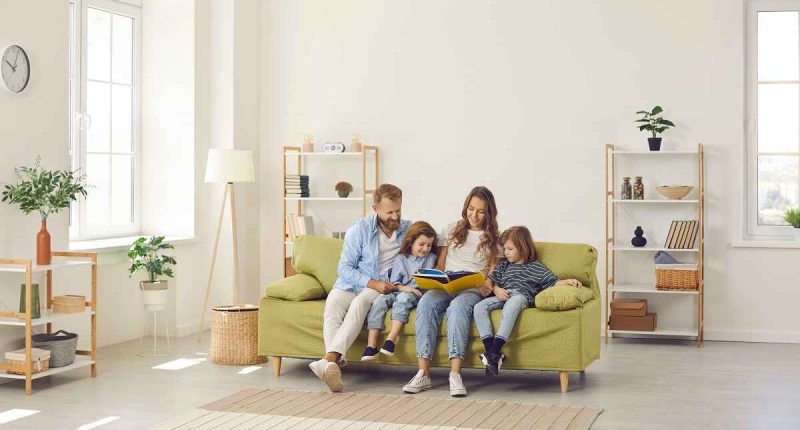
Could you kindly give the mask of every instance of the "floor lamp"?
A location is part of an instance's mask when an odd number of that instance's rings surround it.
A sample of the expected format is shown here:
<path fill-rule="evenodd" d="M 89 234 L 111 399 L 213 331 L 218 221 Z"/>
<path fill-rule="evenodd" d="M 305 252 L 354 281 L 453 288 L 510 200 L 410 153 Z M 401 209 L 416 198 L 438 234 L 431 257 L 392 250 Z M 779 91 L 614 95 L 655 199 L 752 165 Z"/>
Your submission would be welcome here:
<path fill-rule="evenodd" d="M 250 150 L 215 149 L 209 149 L 205 177 L 205 183 L 225 183 L 225 191 L 219 217 L 210 265 L 201 316 L 198 342 L 202 340 L 204 329 L 204 323 L 213 275 L 223 217 L 228 198 L 230 195 L 234 272 L 234 304 L 240 304 L 239 269 L 237 238 L 237 230 L 234 183 L 241 182 L 255 182 L 252 154 Z"/>

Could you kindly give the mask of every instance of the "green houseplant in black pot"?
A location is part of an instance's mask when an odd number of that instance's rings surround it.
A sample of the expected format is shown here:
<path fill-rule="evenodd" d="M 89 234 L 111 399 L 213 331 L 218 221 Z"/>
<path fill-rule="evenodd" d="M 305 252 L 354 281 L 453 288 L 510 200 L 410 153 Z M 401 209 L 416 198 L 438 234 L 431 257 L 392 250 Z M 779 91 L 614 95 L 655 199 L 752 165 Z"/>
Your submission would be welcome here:
<path fill-rule="evenodd" d="M 637 114 L 642 115 L 642 118 L 636 120 L 636 123 L 640 123 L 639 128 L 640 131 L 649 131 L 653 136 L 648 138 L 648 142 L 650 151 L 660 151 L 662 138 L 657 136 L 671 127 L 675 127 L 674 123 L 661 117 L 663 110 L 661 106 L 656 106 L 650 111 L 638 111 Z"/>

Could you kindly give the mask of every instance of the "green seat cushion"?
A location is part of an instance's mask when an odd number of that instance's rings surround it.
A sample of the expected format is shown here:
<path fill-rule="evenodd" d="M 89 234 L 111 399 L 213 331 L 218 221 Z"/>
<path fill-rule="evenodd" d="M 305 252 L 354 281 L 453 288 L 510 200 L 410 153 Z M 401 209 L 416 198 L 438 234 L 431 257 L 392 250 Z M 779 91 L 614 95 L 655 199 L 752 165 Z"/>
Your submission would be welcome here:
<path fill-rule="evenodd" d="M 557 285 L 547 289 L 536 295 L 535 300 L 536 308 L 543 310 L 554 311 L 561 311 L 574 309 L 580 307 L 586 302 L 595 296 L 591 289 L 584 287 L 577 288 L 570 285 Z"/>
<path fill-rule="evenodd" d="M 304 301 L 320 299 L 326 297 L 326 292 L 317 280 L 313 276 L 305 274 L 297 274 L 292 276 L 282 279 L 266 287 L 265 295 L 271 298 L 289 301 Z"/>
<path fill-rule="evenodd" d="M 304 235 L 296 238 L 293 247 L 293 256 L 292 265 L 298 273 L 302 273 L 310 275 L 317 279 L 323 288 L 325 293 L 329 293 L 332 289 L 338 276 L 338 265 L 343 245 L 343 240 L 325 237 Z"/>

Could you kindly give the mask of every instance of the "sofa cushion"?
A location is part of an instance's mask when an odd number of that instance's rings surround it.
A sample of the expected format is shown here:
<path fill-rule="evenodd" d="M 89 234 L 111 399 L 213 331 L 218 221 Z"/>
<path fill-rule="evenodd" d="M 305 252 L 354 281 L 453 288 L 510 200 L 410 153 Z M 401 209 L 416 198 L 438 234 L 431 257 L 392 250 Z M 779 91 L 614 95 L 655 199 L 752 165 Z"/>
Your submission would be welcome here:
<path fill-rule="evenodd" d="M 330 292 L 334 285 L 338 276 L 338 265 L 343 245 L 343 240 L 318 236 L 306 236 L 296 237 L 293 247 L 293 258 L 292 262 L 293 266 L 298 273 L 302 273 L 310 275 L 317 279 L 326 293 Z"/>
<path fill-rule="evenodd" d="M 593 283 L 597 259 L 597 252 L 595 248 L 590 245 L 575 243 L 535 242 L 535 249 L 537 258 L 554 274 L 560 279 L 566 279 L 573 278 L 577 279 L 585 286 L 590 287 L 596 297 L 599 297 L 599 287 Z"/>
<path fill-rule="evenodd" d="M 577 288 L 570 285 L 557 285 L 547 289 L 536 295 L 535 300 L 536 308 L 549 311 L 561 311 L 574 309 L 583 305 L 586 301 L 591 300 L 594 296 L 593 292 L 588 288 L 582 287 Z"/>
<path fill-rule="evenodd" d="M 326 297 L 326 293 L 318 281 L 313 276 L 305 274 L 297 274 L 278 281 L 268 286 L 265 292 L 266 297 L 291 301 L 303 301 L 320 299 Z"/>

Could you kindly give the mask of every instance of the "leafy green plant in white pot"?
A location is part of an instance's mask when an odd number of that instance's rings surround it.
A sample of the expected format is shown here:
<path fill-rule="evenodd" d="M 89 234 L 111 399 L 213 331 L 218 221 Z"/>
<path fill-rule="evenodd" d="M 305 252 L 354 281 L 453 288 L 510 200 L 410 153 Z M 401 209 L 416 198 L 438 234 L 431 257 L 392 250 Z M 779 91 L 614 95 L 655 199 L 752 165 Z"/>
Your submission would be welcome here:
<path fill-rule="evenodd" d="M 660 151 L 661 143 L 662 138 L 657 136 L 671 127 L 675 127 L 674 123 L 661 117 L 663 110 L 661 106 L 656 106 L 650 111 L 638 111 L 637 114 L 642 115 L 640 119 L 636 120 L 637 123 L 643 123 L 638 127 L 640 131 L 649 131 L 653 136 L 648 138 L 648 142 L 650 151 Z"/>
<path fill-rule="evenodd" d="M 143 301 L 146 310 L 151 311 L 162 310 L 168 299 L 168 280 L 162 277 L 174 277 L 172 266 L 177 264 L 175 258 L 163 254 L 164 250 L 173 249 L 173 245 L 164 241 L 164 236 L 154 236 L 149 238 L 141 237 L 134 242 L 128 251 L 128 257 L 132 264 L 129 270 L 130 276 L 139 271 L 147 272 L 148 279 L 139 282 L 143 295 Z"/>
<path fill-rule="evenodd" d="M 797 241 L 800 241 L 800 209 L 790 208 L 785 211 L 784 216 L 784 220 L 793 227 L 794 234 Z"/>

